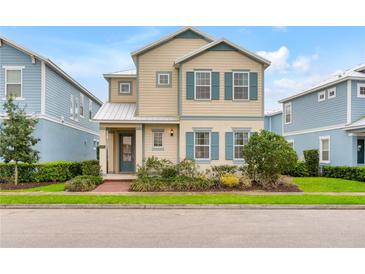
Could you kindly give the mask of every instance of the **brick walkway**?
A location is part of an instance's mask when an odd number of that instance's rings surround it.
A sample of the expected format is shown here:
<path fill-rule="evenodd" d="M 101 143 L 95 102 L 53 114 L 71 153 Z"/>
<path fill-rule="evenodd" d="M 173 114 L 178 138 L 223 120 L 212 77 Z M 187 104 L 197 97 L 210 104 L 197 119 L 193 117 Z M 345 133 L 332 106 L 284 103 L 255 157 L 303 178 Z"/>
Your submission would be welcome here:
<path fill-rule="evenodd" d="M 105 181 L 105 182 L 98 186 L 93 192 L 128 192 L 131 182 L 129 181 Z"/>

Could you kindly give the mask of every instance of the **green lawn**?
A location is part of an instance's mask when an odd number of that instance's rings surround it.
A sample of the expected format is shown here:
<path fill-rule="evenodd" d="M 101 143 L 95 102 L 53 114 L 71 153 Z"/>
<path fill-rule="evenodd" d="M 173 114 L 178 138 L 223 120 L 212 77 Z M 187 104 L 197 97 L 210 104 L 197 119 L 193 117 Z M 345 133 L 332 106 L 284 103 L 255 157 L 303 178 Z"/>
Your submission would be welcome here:
<path fill-rule="evenodd" d="M 333 178 L 317 177 L 304 177 L 302 178 L 298 177 L 294 179 L 294 183 L 298 185 L 303 192 L 365 192 L 365 182 L 354 181 L 342 179 Z"/>
<path fill-rule="evenodd" d="M 341 196 L 319 195 L 291 195 L 257 196 L 234 194 L 201 194 L 197 195 L 172 195 L 150 196 L 106 196 L 84 195 L 71 196 L 61 195 L 14 195 L 0 196 L 0 203 L 3 204 L 365 204 L 365 196 Z"/>
<path fill-rule="evenodd" d="M 53 184 L 45 186 L 36 187 L 27 189 L 9 190 L 0 190 L 0 192 L 41 192 L 39 191 L 47 192 L 57 192 L 64 191 L 64 183 L 60 183 L 56 184 Z"/>

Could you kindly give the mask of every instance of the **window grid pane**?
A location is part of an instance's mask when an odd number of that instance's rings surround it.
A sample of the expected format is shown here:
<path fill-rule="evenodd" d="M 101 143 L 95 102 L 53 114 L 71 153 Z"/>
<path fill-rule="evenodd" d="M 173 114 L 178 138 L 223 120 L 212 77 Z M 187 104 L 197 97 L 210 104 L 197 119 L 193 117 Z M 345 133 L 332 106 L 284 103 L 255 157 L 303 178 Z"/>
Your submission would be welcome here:
<path fill-rule="evenodd" d="M 128 83 L 121 83 L 120 86 L 120 92 L 123 93 L 130 93 L 130 84 Z"/>
<path fill-rule="evenodd" d="M 360 87 L 360 95 L 365 95 L 365 87 Z"/>
<path fill-rule="evenodd" d="M 209 159 L 210 155 L 210 147 L 209 132 L 196 132 L 195 135 L 195 158 L 198 159 Z"/>
<path fill-rule="evenodd" d="M 169 84 L 169 75 L 167 74 L 159 74 L 159 84 Z"/>
<path fill-rule="evenodd" d="M 249 133 L 247 132 L 235 132 L 234 135 L 234 158 L 237 159 L 243 159 L 243 147 L 248 143 Z"/>
<path fill-rule="evenodd" d="M 233 84 L 234 94 L 234 99 L 249 99 L 248 78 L 248 73 L 242 72 L 235 72 L 234 74 L 233 72 L 234 78 Z"/>
<path fill-rule="evenodd" d="M 7 70 L 7 83 L 16 84 L 20 84 L 21 82 L 21 70 Z"/>
<path fill-rule="evenodd" d="M 21 85 L 19 84 L 7 84 L 7 96 L 10 97 L 21 97 Z"/>
<path fill-rule="evenodd" d="M 154 140 L 153 138 L 154 145 L 153 143 L 154 147 L 161 147 L 163 146 L 162 139 L 162 134 L 164 133 L 160 132 L 154 132 L 154 136 L 153 134 Z"/>
<path fill-rule="evenodd" d="M 210 72 L 196 72 L 196 98 L 199 99 L 210 99 L 211 80 L 210 77 L 211 76 Z"/>

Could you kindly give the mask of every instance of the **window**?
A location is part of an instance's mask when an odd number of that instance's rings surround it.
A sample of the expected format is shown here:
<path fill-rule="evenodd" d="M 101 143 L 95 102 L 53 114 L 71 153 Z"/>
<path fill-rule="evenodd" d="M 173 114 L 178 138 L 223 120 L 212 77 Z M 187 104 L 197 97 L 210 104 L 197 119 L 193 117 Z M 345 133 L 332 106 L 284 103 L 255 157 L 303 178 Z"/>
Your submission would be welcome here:
<path fill-rule="evenodd" d="M 209 160 L 210 158 L 210 132 L 195 132 L 195 159 L 202 160 Z"/>
<path fill-rule="evenodd" d="M 287 140 L 288 144 L 294 149 L 294 140 Z"/>
<path fill-rule="evenodd" d="M 327 93 L 328 99 L 331 99 L 336 97 L 336 88 L 330 88 L 332 89 L 328 89 L 327 91 L 328 95 Z"/>
<path fill-rule="evenodd" d="M 357 96 L 360 98 L 365 98 L 365 84 L 359 83 L 358 86 L 358 92 Z"/>
<path fill-rule="evenodd" d="M 170 86 L 170 82 L 171 74 L 170 72 L 158 72 L 156 73 L 157 77 L 157 84 L 158 88 L 160 86 Z"/>
<path fill-rule="evenodd" d="M 284 105 L 285 117 L 285 124 L 289 124 L 292 123 L 292 107 L 291 103 L 288 103 Z"/>
<path fill-rule="evenodd" d="M 72 94 L 70 97 L 70 119 L 74 119 L 74 97 Z"/>
<path fill-rule="evenodd" d="M 84 117 L 84 95 L 82 94 L 80 94 L 80 116 L 83 117 Z"/>
<path fill-rule="evenodd" d="M 154 131 L 153 134 L 153 147 L 156 148 L 163 148 L 163 131 Z"/>
<path fill-rule="evenodd" d="M 195 74 L 195 99 L 200 100 L 210 100 L 211 98 L 211 72 L 209 71 L 196 71 Z"/>
<path fill-rule="evenodd" d="M 6 89 L 6 96 L 8 97 L 21 98 L 22 96 L 22 70 L 20 69 L 6 69 L 6 79 L 5 83 Z"/>
<path fill-rule="evenodd" d="M 89 109 L 88 107 L 89 113 L 89 120 L 92 120 L 93 116 L 92 118 L 92 101 L 93 100 L 89 99 Z"/>
<path fill-rule="evenodd" d="M 76 121 L 78 121 L 78 117 L 79 103 L 79 98 L 77 97 L 75 97 L 74 108 L 74 117 Z"/>
<path fill-rule="evenodd" d="M 320 102 L 325 100 L 325 91 L 322 91 L 318 93 L 318 102 Z"/>
<path fill-rule="evenodd" d="M 120 82 L 119 85 L 119 93 L 122 94 L 130 94 L 131 92 L 131 83 L 127 82 Z"/>
<path fill-rule="evenodd" d="M 320 139 L 320 162 L 323 163 L 330 163 L 330 137 L 328 136 L 321 136 Z"/>
<path fill-rule="evenodd" d="M 247 72 L 233 72 L 233 99 L 238 100 L 248 100 L 249 98 L 249 73 Z"/>
<path fill-rule="evenodd" d="M 248 142 L 249 136 L 249 132 L 247 131 L 236 131 L 238 132 L 234 132 L 234 159 L 242 160 L 243 158 L 243 148 Z"/>

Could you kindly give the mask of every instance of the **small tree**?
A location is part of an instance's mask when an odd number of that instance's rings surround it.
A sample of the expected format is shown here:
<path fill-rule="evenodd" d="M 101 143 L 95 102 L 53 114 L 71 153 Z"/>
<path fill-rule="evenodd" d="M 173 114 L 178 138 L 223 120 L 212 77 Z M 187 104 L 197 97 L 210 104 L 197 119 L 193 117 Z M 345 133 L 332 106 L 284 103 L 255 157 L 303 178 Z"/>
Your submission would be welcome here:
<path fill-rule="evenodd" d="M 293 168 L 297 161 L 297 156 L 295 152 L 283 137 L 271 132 L 266 131 L 262 131 L 252 135 L 247 145 L 245 145 L 243 153 L 246 166 L 246 170 L 250 178 L 266 187 L 275 185 L 281 173 L 288 168 Z"/>
<path fill-rule="evenodd" d="M 308 170 L 309 174 L 309 176 L 318 176 L 319 174 L 319 151 L 316 149 L 313 149 L 309 150 L 305 150 L 303 151 L 305 162 L 305 164 Z"/>
<path fill-rule="evenodd" d="M 0 157 L 3 158 L 6 163 L 14 161 L 15 165 L 14 176 L 14 180 L 15 184 L 18 184 L 19 173 L 18 168 L 19 162 L 31 163 L 36 162 L 39 158 L 39 152 L 33 149 L 33 146 L 38 143 L 39 139 L 33 137 L 32 133 L 37 123 L 37 120 L 26 116 L 25 110 L 14 103 L 12 98 L 10 96 L 3 106 L 7 116 L 4 120 L 3 124 L 0 127 Z"/>

